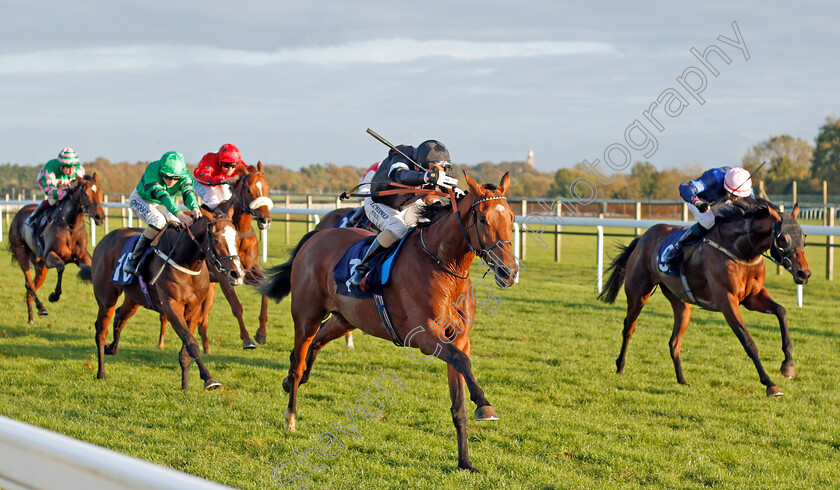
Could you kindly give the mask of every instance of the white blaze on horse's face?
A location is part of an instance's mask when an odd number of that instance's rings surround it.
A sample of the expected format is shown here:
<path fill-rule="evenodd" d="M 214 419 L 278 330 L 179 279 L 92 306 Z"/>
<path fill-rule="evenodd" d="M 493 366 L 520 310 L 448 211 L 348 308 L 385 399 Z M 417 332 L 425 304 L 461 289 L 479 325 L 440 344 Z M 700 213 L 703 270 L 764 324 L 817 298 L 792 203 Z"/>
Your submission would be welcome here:
<path fill-rule="evenodd" d="M 258 181 L 257 183 L 256 181 L 256 186 L 259 191 L 259 195 L 255 197 L 261 197 L 263 194 L 262 183 Z"/>
<path fill-rule="evenodd" d="M 231 266 L 237 273 L 237 278 L 235 279 L 229 277 L 231 284 L 236 285 L 242 284 L 244 280 L 244 272 L 236 247 L 236 243 L 237 231 L 231 226 L 225 226 L 222 235 L 228 248 L 228 255 L 232 257 Z M 230 271 L 227 275 L 230 276 Z"/>
<path fill-rule="evenodd" d="M 97 187 L 94 183 L 91 187 L 91 189 L 93 192 L 97 192 Z"/>

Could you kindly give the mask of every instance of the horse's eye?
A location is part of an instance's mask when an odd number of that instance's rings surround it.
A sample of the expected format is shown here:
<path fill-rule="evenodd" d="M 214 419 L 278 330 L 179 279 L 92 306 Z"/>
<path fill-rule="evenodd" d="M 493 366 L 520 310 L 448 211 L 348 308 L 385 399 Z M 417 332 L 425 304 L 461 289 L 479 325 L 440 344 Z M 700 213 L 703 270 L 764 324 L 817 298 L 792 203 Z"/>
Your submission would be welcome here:
<path fill-rule="evenodd" d="M 483 224 L 486 224 L 487 220 L 485 216 L 479 216 L 478 220 Z"/>

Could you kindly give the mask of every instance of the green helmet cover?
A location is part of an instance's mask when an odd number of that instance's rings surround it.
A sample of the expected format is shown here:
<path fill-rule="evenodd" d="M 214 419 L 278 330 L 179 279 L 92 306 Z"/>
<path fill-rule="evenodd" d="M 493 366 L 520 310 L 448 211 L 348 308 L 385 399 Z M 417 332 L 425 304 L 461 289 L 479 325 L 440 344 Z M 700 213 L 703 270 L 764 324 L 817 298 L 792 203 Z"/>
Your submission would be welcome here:
<path fill-rule="evenodd" d="M 160 160 L 160 173 L 167 176 L 180 176 L 186 174 L 186 165 L 185 160 L 182 154 L 174 151 L 170 151 L 163 154 Z"/>

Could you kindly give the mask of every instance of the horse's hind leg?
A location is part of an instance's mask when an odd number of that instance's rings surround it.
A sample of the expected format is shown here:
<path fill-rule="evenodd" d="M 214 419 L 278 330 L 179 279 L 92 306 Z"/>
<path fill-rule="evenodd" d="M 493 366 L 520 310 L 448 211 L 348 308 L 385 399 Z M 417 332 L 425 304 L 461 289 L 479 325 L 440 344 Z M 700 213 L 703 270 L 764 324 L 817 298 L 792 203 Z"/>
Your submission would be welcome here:
<path fill-rule="evenodd" d="M 33 299 L 38 310 L 38 315 L 47 315 L 48 313 L 41 301 L 37 296 L 36 292 L 38 288 L 45 280 L 45 273 L 40 273 L 41 269 L 46 270 L 42 264 L 41 268 L 35 266 L 35 281 L 33 281 L 30 272 L 31 265 L 30 261 L 31 253 L 21 247 L 11 249 L 23 272 L 25 280 L 25 301 L 27 305 L 28 313 L 28 322 L 34 325 Z"/>
<path fill-rule="evenodd" d="M 115 294 L 97 294 L 97 300 L 99 307 L 97 318 L 95 325 L 95 341 L 97 349 L 98 366 L 97 379 L 106 379 L 106 374 L 104 366 L 105 346 L 107 337 L 108 327 L 114 314 L 116 302 L 120 294 L 118 290 Z"/>
<path fill-rule="evenodd" d="M 104 351 L 105 355 L 116 355 L 118 352 L 118 347 L 121 331 L 131 317 L 135 314 L 139 307 L 139 305 L 130 298 L 126 296 L 121 306 L 116 310 L 113 323 L 113 339 L 112 343 L 106 345 Z"/>
<path fill-rule="evenodd" d="M 310 373 L 316 357 L 320 350 L 328 343 L 344 335 L 354 328 L 349 322 L 340 315 L 333 313 L 329 319 L 322 323 L 313 340 L 306 359 L 306 367 L 300 382 L 300 384 L 306 383 L 310 377 Z"/>
<path fill-rule="evenodd" d="M 690 322 L 691 305 L 686 303 L 666 288 L 663 288 L 663 293 L 671 304 L 674 314 L 674 327 L 672 335 L 669 342 L 670 351 L 673 362 L 678 383 L 687 385 L 683 375 L 680 356 L 683 336 Z"/>
<path fill-rule="evenodd" d="M 159 317 L 160 326 L 159 341 L 157 345 L 157 349 L 164 349 L 164 340 L 165 336 L 166 328 L 168 322 L 164 314 L 160 314 Z"/>
<path fill-rule="evenodd" d="M 741 343 L 746 352 L 753 362 L 759 375 L 761 383 L 766 386 L 766 394 L 769 396 L 778 396 L 783 394 L 775 384 L 773 383 L 764 369 L 759 358 L 757 347 L 747 330 L 738 308 L 739 302 L 737 298 L 728 291 L 712 291 L 713 297 L 726 295 L 727 301 L 723 302 L 721 310 L 731 328 Z"/>
<path fill-rule="evenodd" d="M 636 322 L 639 315 L 655 288 L 646 270 L 639 270 L 639 267 L 632 267 L 628 266 L 627 273 L 625 280 L 625 291 L 627 298 L 627 312 L 624 322 L 622 337 L 623 337 L 621 349 L 616 362 L 617 374 L 623 373 L 626 354 L 629 342 L 636 328 Z"/>
<path fill-rule="evenodd" d="M 207 331 L 209 324 L 209 315 L 214 303 L 215 295 L 215 287 L 210 287 L 204 301 L 201 306 L 199 315 L 198 328 L 199 333 L 202 340 L 202 346 L 204 354 L 209 355 L 211 352 Z"/>
<path fill-rule="evenodd" d="M 772 300 L 766 288 L 762 288 L 762 290 L 755 294 L 744 299 L 742 303 L 748 309 L 761 312 L 774 314 L 778 319 L 780 326 L 784 358 L 780 370 L 783 375 L 788 378 L 793 378 L 795 375 L 794 362 L 792 352 L 792 344 L 789 332 L 786 311 L 784 307 Z"/>
<path fill-rule="evenodd" d="M 354 344 L 353 335 L 352 331 L 348 331 L 345 335 L 345 345 L 347 349 L 353 349 L 355 348 Z"/>

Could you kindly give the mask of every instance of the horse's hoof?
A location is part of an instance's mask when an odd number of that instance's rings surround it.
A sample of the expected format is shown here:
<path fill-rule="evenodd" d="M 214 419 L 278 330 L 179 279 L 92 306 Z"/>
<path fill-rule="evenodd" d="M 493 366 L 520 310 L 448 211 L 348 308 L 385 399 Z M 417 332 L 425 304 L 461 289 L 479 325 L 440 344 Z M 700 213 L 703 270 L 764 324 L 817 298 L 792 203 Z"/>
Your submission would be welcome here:
<path fill-rule="evenodd" d="M 296 414 L 290 412 L 288 408 L 287 408 L 284 414 L 284 418 L 287 424 L 287 429 L 291 432 L 296 431 Z"/>
<path fill-rule="evenodd" d="M 204 386 L 204 391 L 208 391 L 222 387 L 221 383 L 212 378 L 210 378 L 205 381 Z"/>
<path fill-rule="evenodd" d="M 266 344 L 266 337 L 267 336 L 258 334 L 256 335 L 254 340 L 255 340 L 257 344 L 264 345 Z"/>
<path fill-rule="evenodd" d="M 353 338 L 351 337 L 347 339 L 346 344 L 346 348 L 349 349 L 353 349 L 355 348 Z"/>
<path fill-rule="evenodd" d="M 46 316 L 48 315 L 48 311 L 44 308 L 40 309 L 39 308 L 38 315 L 41 316 Z M 34 320 L 33 322 L 30 323 L 34 323 Z"/>
<path fill-rule="evenodd" d="M 100 373 L 98 373 L 96 378 L 97 380 L 101 379 L 105 379 L 107 378 L 107 374 L 104 372 Z"/>
<path fill-rule="evenodd" d="M 494 421 L 499 419 L 493 407 L 489 405 L 488 406 L 480 407 L 476 409 L 475 414 L 477 421 Z"/>
<path fill-rule="evenodd" d="M 784 394 L 783 393 L 777 386 L 773 385 L 768 387 L 767 386 L 766 392 L 767 396 L 781 396 Z"/>
<path fill-rule="evenodd" d="M 471 472 L 472 473 L 480 473 L 480 471 L 472 466 L 470 463 L 463 464 L 459 463 L 458 468 L 461 470 L 467 470 Z"/>
<path fill-rule="evenodd" d="M 791 379 L 795 377 L 795 369 L 793 363 L 789 364 L 782 363 L 780 371 L 784 377 Z"/>
<path fill-rule="evenodd" d="M 256 344 L 251 340 L 250 339 L 243 341 L 243 342 L 242 346 L 244 350 L 255 349 L 256 349 Z"/>
<path fill-rule="evenodd" d="M 114 347 L 113 344 L 106 344 L 105 348 L 104 346 L 104 351 L 105 355 L 116 355 L 117 353 L 117 348 Z"/>
<path fill-rule="evenodd" d="M 290 381 L 288 377 L 288 376 L 283 380 L 282 385 L 283 388 L 286 393 L 290 393 Z"/>
<path fill-rule="evenodd" d="M 53 292 L 52 294 L 51 292 L 48 298 L 50 302 L 54 303 L 60 300 L 60 294 L 57 294 Z"/>
<path fill-rule="evenodd" d="M 163 350 L 164 348 L 164 344 L 162 343 L 158 343 L 156 347 L 158 348 L 156 349 Z"/>

